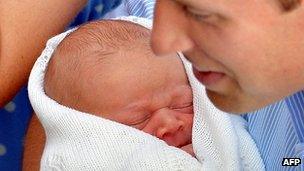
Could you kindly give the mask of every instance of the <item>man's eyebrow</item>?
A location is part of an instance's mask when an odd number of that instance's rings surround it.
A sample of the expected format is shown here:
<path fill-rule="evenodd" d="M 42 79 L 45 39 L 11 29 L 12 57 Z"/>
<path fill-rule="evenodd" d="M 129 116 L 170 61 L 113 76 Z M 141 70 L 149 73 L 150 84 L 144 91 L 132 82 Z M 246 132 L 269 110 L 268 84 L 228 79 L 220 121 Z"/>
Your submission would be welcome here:
<path fill-rule="evenodd" d="M 188 7 L 194 9 L 208 9 L 209 6 L 210 8 L 210 3 L 209 3 L 205 1 L 204 5 L 201 4 L 202 0 L 172 0 L 175 1 L 175 2 Z"/>
<path fill-rule="evenodd" d="M 183 6 L 184 9 L 185 7 L 188 8 L 193 9 L 197 9 L 197 5 L 196 5 L 195 1 L 191 0 L 173 0 L 171 1 L 176 1 L 174 2 L 180 5 Z"/>
<path fill-rule="evenodd" d="M 172 1 L 176 1 L 176 2 L 184 5 L 188 5 L 192 6 L 193 5 L 193 1 L 191 0 L 174 0 Z"/>
<path fill-rule="evenodd" d="M 231 12 L 230 11 L 229 8 L 227 8 L 219 3 L 219 2 L 223 2 L 226 0 L 213 0 L 212 2 L 205 0 L 171 0 L 179 4 L 191 9 L 198 10 L 204 12 L 211 12 L 217 14 L 222 17 L 225 18 L 226 18 L 227 14 Z"/>

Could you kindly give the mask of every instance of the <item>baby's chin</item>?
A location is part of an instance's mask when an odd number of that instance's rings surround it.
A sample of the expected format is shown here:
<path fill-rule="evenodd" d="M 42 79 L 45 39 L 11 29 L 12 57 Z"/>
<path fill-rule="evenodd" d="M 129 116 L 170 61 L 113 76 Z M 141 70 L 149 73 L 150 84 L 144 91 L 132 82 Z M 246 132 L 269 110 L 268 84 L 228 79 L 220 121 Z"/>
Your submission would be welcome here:
<path fill-rule="evenodd" d="M 191 141 L 184 143 L 175 147 L 180 148 L 182 148 L 189 145 L 189 144 L 193 144 L 192 143 Z"/>
<path fill-rule="evenodd" d="M 192 143 L 185 145 L 179 148 L 182 150 L 186 152 L 192 156 L 195 157 L 194 151 L 193 148 Z"/>

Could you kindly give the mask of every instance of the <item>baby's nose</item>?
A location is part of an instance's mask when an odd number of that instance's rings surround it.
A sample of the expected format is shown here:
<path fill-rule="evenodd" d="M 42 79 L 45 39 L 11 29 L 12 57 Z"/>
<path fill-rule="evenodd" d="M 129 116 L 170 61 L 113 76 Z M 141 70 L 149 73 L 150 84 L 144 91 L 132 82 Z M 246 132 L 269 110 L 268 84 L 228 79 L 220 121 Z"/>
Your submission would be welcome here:
<path fill-rule="evenodd" d="M 163 139 L 167 137 L 167 138 L 173 136 L 178 132 L 183 130 L 185 126 L 185 123 L 183 121 L 179 120 L 173 120 L 175 121 L 171 120 L 173 121 L 169 122 L 166 123 L 162 126 L 157 129 L 156 136 L 161 139 Z"/>

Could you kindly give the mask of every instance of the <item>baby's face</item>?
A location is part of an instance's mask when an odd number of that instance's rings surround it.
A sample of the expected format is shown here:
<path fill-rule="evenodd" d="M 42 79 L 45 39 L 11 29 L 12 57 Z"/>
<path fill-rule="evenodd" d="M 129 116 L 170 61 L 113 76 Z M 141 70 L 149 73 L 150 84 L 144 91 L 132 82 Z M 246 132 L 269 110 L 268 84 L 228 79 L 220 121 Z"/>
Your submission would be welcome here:
<path fill-rule="evenodd" d="M 145 54 L 139 49 L 134 51 L 129 56 L 117 55 L 117 56 L 103 59 L 103 68 L 96 68 L 96 72 L 101 74 L 93 78 L 91 83 L 87 83 L 88 97 L 95 97 L 87 99 L 87 106 L 91 108 L 91 112 L 108 119 L 116 121 L 133 127 L 155 136 L 165 141 L 170 145 L 178 147 L 191 143 L 192 125 L 193 119 L 192 92 L 186 76 L 182 62 L 176 54 L 170 55 L 166 57 L 157 57 L 152 54 Z M 144 54 L 140 56 L 137 54 Z"/>

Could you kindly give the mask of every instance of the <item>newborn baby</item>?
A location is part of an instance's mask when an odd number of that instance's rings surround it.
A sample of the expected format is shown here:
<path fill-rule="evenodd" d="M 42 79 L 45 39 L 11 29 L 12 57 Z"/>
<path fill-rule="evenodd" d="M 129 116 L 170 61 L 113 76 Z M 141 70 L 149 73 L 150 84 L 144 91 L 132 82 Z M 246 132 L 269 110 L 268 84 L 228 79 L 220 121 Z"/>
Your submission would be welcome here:
<path fill-rule="evenodd" d="M 142 26 L 133 23 L 122 21 L 100 21 L 87 24 L 72 33 L 62 41 L 54 53 L 47 70 L 45 78 L 45 91 L 47 95 L 62 105 L 127 125 L 143 131 L 165 141 L 168 145 L 182 148 L 189 153 L 193 155 L 191 144 L 192 127 L 193 119 L 192 92 L 181 60 L 176 53 L 165 57 L 156 57 L 150 48 L 149 41 L 150 31 Z"/>
<path fill-rule="evenodd" d="M 203 86 L 195 79 L 190 64 L 179 54 L 182 60 L 174 53 L 165 57 L 157 57 L 152 54 L 149 44 L 150 31 L 145 28 L 152 28 L 149 20 L 133 17 L 123 17 L 121 21 L 101 21 L 85 25 L 76 30 L 71 30 L 61 34 L 49 40 L 44 51 L 36 62 L 30 75 L 28 87 L 30 100 L 35 111 L 44 128 L 46 135 L 46 143 L 41 161 L 41 170 L 263 170 L 264 166 L 254 142 L 246 130 L 246 122 L 240 116 L 232 116 L 217 109 L 208 99 Z M 196 159 L 187 153 L 193 154 L 194 150 Z"/>

